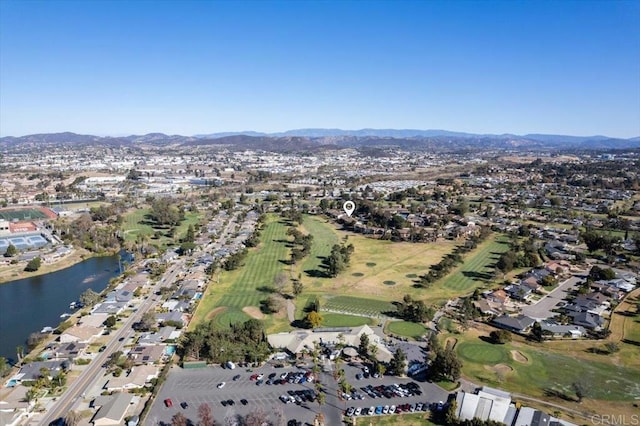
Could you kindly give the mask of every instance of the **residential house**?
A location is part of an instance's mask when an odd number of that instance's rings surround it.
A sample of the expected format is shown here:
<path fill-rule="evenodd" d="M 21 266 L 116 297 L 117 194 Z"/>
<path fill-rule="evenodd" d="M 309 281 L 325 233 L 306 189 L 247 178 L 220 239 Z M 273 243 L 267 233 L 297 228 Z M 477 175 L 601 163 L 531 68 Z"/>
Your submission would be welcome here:
<path fill-rule="evenodd" d="M 164 345 L 146 346 L 138 345 L 131 350 L 129 354 L 129 358 L 133 360 L 135 365 L 152 364 L 160 362 L 165 354 L 166 347 Z"/>
<path fill-rule="evenodd" d="M 97 397 L 93 402 L 93 407 L 100 407 L 91 422 L 96 426 L 118 426 L 124 424 L 124 419 L 133 401 L 134 397 L 133 395 L 126 393 L 119 393 L 112 395 L 106 395 Z"/>
<path fill-rule="evenodd" d="M 534 319 L 527 316 L 521 315 L 514 317 L 506 315 L 502 315 L 492 321 L 492 324 L 500 328 L 503 328 L 516 333 L 526 333 L 535 322 Z"/>
<path fill-rule="evenodd" d="M 540 324 L 542 331 L 550 334 L 555 337 L 570 337 L 574 339 L 584 337 L 586 334 L 586 330 L 582 326 L 573 324 L 569 325 L 564 325 L 556 323 L 552 321 L 541 321 Z"/>
<path fill-rule="evenodd" d="M 13 376 L 10 380 L 13 380 L 17 384 L 38 380 L 42 375 L 41 370 L 45 369 L 48 372 L 49 378 L 57 377 L 60 373 L 67 370 L 69 366 L 69 362 L 65 360 L 54 360 L 52 361 L 38 361 L 29 363 L 22 366 L 17 374 Z"/>
<path fill-rule="evenodd" d="M 110 392 L 127 390 L 141 388 L 147 383 L 153 379 L 158 377 L 158 367 L 151 365 L 140 365 L 132 368 L 129 374 L 125 376 L 115 377 L 108 381 L 105 386 L 106 390 Z"/>
<path fill-rule="evenodd" d="M 586 329 L 593 330 L 597 331 L 601 329 L 604 323 L 604 319 L 600 316 L 596 314 L 589 312 L 572 312 L 568 314 L 573 320 L 573 324 L 585 327 Z"/>
<path fill-rule="evenodd" d="M 62 343 L 51 348 L 51 358 L 56 359 L 73 359 L 82 356 L 86 352 L 84 352 L 88 345 L 85 343 L 71 342 L 66 343 Z"/>
<path fill-rule="evenodd" d="M 70 327 L 66 330 L 60 335 L 59 340 L 62 343 L 68 343 L 72 342 L 81 343 L 90 343 L 94 339 L 101 335 L 103 331 L 103 328 L 89 326 L 78 325 Z"/>

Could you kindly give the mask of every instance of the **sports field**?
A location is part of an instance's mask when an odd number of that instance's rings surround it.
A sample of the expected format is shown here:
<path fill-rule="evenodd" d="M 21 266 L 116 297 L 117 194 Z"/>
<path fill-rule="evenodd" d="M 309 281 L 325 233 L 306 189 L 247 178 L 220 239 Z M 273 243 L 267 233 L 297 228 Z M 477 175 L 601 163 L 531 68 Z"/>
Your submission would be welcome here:
<path fill-rule="evenodd" d="M 269 294 L 258 289 L 265 287 L 273 287 L 275 276 L 285 269 L 286 265 L 280 261 L 288 259 L 289 250 L 282 241 L 287 239 L 286 232 L 288 227 L 273 216 L 269 216 L 262 233 L 260 245 L 249 252 L 243 266 L 233 271 L 223 271 L 220 275 L 219 283 L 211 283 L 199 305 L 192 324 L 196 324 L 205 319 L 212 319 L 221 326 L 226 326 L 230 323 L 245 320 L 251 318 L 241 310 L 248 306 L 259 307 L 260 301 L 266 298 Z M 272 315 L 268 315 L 266 321 L 267 327 L 273 327 L 281 330 L 287 321 L 286 317 L 276 318 Z"/>
<path fill-rule="evenodd" d="M 44 219 L 55 218 L 55 214 L 49 210 L 50 214 L 45 213 L 44 209 L 38 208 L 8 208 L 4 209 L 0 209 L 0 218 L 10 222 L 14 220 L 21 221 Z"/>

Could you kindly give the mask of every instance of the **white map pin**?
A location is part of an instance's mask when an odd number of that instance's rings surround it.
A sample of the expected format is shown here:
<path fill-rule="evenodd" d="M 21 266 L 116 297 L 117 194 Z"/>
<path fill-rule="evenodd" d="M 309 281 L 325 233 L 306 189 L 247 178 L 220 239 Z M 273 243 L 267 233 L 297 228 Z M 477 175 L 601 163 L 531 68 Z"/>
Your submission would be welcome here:
<path fill-rule="evenodd" d="M 355 209 L 355 205 L 354 202 L 350 201 L 346 201 L 343 205 L 343 209 L 350 218 Z"/>

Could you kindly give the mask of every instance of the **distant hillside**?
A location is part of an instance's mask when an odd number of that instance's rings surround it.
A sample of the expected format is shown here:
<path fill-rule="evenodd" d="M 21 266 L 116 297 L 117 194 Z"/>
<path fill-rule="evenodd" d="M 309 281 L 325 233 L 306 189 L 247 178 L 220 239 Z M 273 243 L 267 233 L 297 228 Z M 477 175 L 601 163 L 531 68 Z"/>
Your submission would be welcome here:
<path fill-rule="evenodd" d="M 338 129 L 301 129 L 273 134 L 264 134 L 256 132 L 228 132 L 194 136 L 168 135 L 161 133 L 154 133 L 121 137 L 103 137 L 70 133 L 37 134 L 18 137 L 0 137 L 0 147 L 34 147 L 50 145 L 76 145 L 145 146 L 187 146 L 232 149 L 254 149 L 278 152 L 312 151 L 320 149 L 361 148 L 378 148 L 395 147 L 407 150 L 460 151 L 490 149 L 500 150 L 563 149 L 583 149 L 591 150 L 640 148 L 640 137 L 625 139 L 612 138 L 604 136 L 576 136 L 533 134 L 521 136 L 508 134 L 496 135 L 471 134 L 441 130 L 381 129 L 342 130 Z"/>

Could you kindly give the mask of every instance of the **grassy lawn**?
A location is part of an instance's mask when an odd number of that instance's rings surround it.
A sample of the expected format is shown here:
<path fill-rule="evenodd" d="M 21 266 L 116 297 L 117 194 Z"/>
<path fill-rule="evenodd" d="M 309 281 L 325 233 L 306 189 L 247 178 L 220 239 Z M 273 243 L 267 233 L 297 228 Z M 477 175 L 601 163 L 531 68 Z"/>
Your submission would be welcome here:
<path fill-rule="evenodd" d="M 606 359 L 586 361 L 569 353 L 562 353 L 551 350 L 547 344 L 534 346 L 520 342 L 515 342 L 503 345 L 495 345 L 482 340 L 468 332 L 464 335 L 454 335 L 459 340 L 455 348 L 463 363 L 463 374 L 474 381 L 538 397 L 545 397 L 545 391 L 550 389 L 561 392 L 571 398 L 575 395 L 572 387 L 573 383 L 580 382 L 588 385 L 588 398 L 610 401 L 629 401 L 640 397 L 640 370 L 606 363 Z M 512 351 L 517 351 L 527 359 L 515 360 Z M 590 386 L 597 383 L 601 385 Z"/>
<path fill-rule="evenodd" d="M 195 314 L 193 324 L 214 318 L 216 323 L 221 326 L 227 326 L 231 322 L 243 321 L 251 317 L 241 310 L 245 307 L 259 307 L 260 301 L 268 297 L 268 293 L 258 290 L 263 286 L 273 287 L 274 279 L 279 272 L 284 271 L 289 267 L 280 261 L 287 259 L 289 250 L 280 240 L 287 239 L 286 233 L 287 227 L 272 216 L 268 220 L 262 232 L 262 240 L 259 246 L 251 250 L 247 256 L 244 265 L 233 271 L 223 271 L 220 275 L 219 283 L 211 283 L 201 301 Z M 284 327 L 281 323 L 287 318 L 278 318 L 270 315 L 265 318 L 266 328 L 276 328 L 281 331 Z"/>
<path fill-rule="evenodd" d="M 176 236 L 175 240 L 167 236 L 168 228 L 155 228 L 147 221 L 146 216 L 149 212 L 148 208 L 137 209 L 124 215 L 123 220 L 122 228 L 124 232 L 125 241 L 136 241 L 137 235 L 144 235 L 148 237 L 148 244 L 157 245 L 163 249 L 170 245 L 174 244 L 185 235 L 189 225 L 195 225 L 200 221 L 204 214 L 200 212 L 185 212 L 185 218 L 176 229 Z M 156 231 L 160 231 L 162 236 L 156 239 L 153 236 Z"/>
<path fill-rule="evenodd" d="M 355 327 L 365 325 L 371 325 L 376 321 L 366 317 L 349 315 L 332 313 L 324 312 L 326 313 L 322 313 L 323 320 L 322 323 L 322 327 Z"/>
<path fill-rule="evenodd" d="M 391 321 L 387 323 L 385 331 L 393 334 L 411 338 L 416 339 L 423 336 L 426 330 L 426 328 L 421 324 L 405 321 Z"/>

